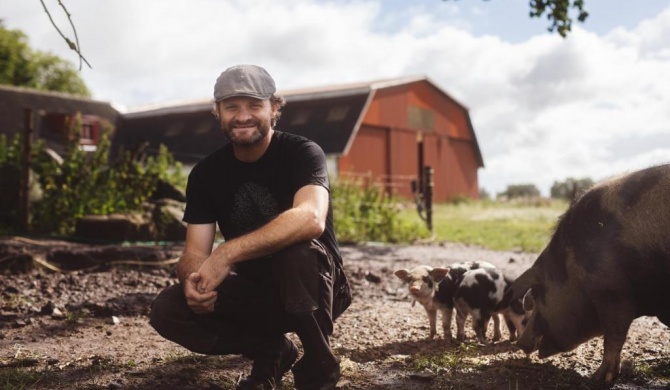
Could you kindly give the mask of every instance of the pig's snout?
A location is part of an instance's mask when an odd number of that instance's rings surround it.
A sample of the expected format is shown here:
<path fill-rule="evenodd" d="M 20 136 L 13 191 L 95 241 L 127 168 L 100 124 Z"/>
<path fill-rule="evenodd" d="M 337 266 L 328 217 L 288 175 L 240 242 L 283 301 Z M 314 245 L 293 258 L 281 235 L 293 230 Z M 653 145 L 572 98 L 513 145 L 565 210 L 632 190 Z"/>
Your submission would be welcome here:
<path fill-rule="evenodd" d="M 415 295 L 419 294 L 420 290 L 421 289 L 417 286 L 410 286 L 409 289 L 410 294 Z"/>
<path fill-rule="evenodd" d="M 537 350 L 541 340 L 541 336 L 535 337 L 528 337 L 525 331 L 516 343 L 516 346 L 521 349 L 524 353 L 529 354 Z M 526 328 L 526 332 L 530 331 Z"/>

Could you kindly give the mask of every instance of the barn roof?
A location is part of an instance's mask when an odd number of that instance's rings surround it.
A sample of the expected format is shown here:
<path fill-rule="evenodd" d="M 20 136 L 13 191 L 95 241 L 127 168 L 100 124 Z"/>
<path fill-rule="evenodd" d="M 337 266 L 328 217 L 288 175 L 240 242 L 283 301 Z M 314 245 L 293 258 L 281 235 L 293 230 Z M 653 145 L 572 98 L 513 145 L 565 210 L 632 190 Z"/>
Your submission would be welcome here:
<path fill-rule="evenodd" d="M 94 115 L 106 119 L 115 125 L 120 113 L 109 103 L 58 92 L 45 91 L 22 87 L 5 85 L 0 85 L 0 133 L 10 134 L 23 129 L 23 109 L 29 109 L 50 114 L 71 114 L 79 112 L 88 115 Z"/>
<path fill-rule="evenodd" d="M 278 91 L 286 100 L 288 104 L 284 107 L 276 128 L 280 130 L 304 136 L 317 142 L 327 154 L 346 154 L 359 128 L 376 91 L 417 82 L 427 82 L 441 94 L 463 109 L 475 147 L 479 165 L 483 167 L 483 160 L 469 116 L 468 109 L 435 84 L 432 80 L 424 76 L 405 77 L 355 83 L 331 85 L 307 88 Z M 136 130 L 140 122 L 143 130 L 153 127 L 166 128 L 186 128 L 190 125 L 175 122 L 196 120 L 194 114 L 212 111 L 212 101 L 207 99 L 136 107 L 123 114 L 124 126 Z M 211 142 L 216 138 L 216 144 L 221 145 L 220 135 L 204 137 L 184 137 L 174 143 L 178 146 L 175 155 L 180 153 L 179 148 L 185 149 L 184 154 L 195 155 L 197 150 L 205 152 L 207 144 L 212 149 Z M 218 124 L 211 116 L 207 122 L 215 125 L 214 131 L 218 133 Z M 171 150 L 174 148 L 169 140 L 165 143 Z M 196 126 L 204 126 L 201 118 Z"/>

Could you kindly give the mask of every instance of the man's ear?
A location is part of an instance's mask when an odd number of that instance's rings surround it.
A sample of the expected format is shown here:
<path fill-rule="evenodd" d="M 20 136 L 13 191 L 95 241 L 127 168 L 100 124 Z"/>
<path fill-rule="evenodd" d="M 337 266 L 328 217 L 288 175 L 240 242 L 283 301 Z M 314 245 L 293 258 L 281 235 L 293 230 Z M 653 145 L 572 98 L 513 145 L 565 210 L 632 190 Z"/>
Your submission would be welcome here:
<path fill-rule="evenodd" d="M 215 102 L 212 107 L 212 109 L 211 111 L 214 117 L 218 120 L 220 119 L 219 111 L 219 103 L 217 102 Z"/>

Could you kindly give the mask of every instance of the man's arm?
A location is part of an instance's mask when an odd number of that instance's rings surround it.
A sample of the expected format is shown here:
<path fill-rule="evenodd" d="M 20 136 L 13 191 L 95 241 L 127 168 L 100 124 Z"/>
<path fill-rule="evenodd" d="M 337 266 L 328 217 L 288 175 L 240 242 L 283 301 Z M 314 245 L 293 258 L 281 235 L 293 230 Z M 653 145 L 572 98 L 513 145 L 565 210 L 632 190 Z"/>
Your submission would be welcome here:
<path fill-rule="evenodd" d="M 329 203 L 329 194 L 327 189 L 318 185 L 306 185 L 295 193 L 293 207 L 280 214 L 267 224 L 252 232 L 223 243 L 217 247 L 203 263 L 199 271 L 202 280 L 198 284 L 200 291 L 211 291 L 219 285 L 226 277 L 234 264 L 240 262 L 269 255 L 298 242 L 319 238 L 324 233 Z"/>
<path fill-rule="evenodd" d="M 176 273 L 179 280 L 182 285 L 190 274 L 196 272 L 211 253 L 215 235 L 215 225 L 213 224 L 188 224 L 186 235 L 185 247 L 179 261 L 176 266 Z"/>
<path fill-rule="evenodd" d="M 191 224 L 187 225 L 186 241 L 183 253 L 176 267 L 176 273 L 183 288 L 187 303 L 192 310 L 196 313 L 206 313 L 212 311 L 217 297 L 216 291 L 211 291 L 204 293 L 198 291 L 197 286 L 201 280 L 201 276 L 198 272 L 199 269 L 211 253 L 215 235 L 215 225 L 213 224 Z"/>

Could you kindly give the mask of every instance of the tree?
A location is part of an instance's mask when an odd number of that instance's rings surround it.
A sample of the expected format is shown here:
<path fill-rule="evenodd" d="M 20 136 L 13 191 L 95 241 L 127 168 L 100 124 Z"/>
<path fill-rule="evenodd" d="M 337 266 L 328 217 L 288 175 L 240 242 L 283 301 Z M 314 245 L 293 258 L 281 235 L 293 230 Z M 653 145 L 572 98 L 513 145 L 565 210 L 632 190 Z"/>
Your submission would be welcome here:
<path fill-rule="evenodd" d="M 506 191 L 497 194 L 498 197 L 507 197 L 508 199 L 521 198 L 534 198 L 540 196 L 540 192 L 534 184 L 511 184 L 513 185 L 508 185 Z"/>
<path fill-rule="evenodd" d="M 0 84 L 29 87 L 44 90 L 63 92 L 75 95 L 90 97 L 90 92 L 79 75 L 74 65 L 52 54 L 34 50 L 29 46 L 27 36 L 19 30 L 7 30 L 0 20 Z"/>
<path fill-rule="evenodd" d="M 540 17 L 546 12 L 547 19 L 552 23 L 548 29 L 551 33 L 556 30 L 563 37 L 567 37 L 567 32 L 571 31 L 572 19 L 569 14 L 569 8 L 576 8 L 578 11 L 577 21 L 583 22 L 588 18 L 588 12 L 584 10 L 584 0 L 531 0 L 530 5 L 531 9 L 530 14 L 531 17 Z"/>
<path fill-rule="evenodd" d="M 30 76 L 33 72 L 32 65 L 29 60 L 30 55 L 30 51 L 25 34 L 16 30 L 9 30 L 5 29 L 0 20 L 0 84 L 19 85 L 30 85 L 32 77 Z"/>
<path fill-rule="evenodd" d="M 546 14 L 547 19 L 552 23 L 547 30 L 551 32 L 557 31 L 561 36 L 565 38 L 571 29 L 573 19 L 570 15 L 570 8 L 577 9 L 577 21 L 584 22 L 589 14 L 584 9 L 584 0 L 529 0 L 530 10 L 529 16 L 539 18 Z"/>
<path fill-rule="evenodd" d="M 568 178 L 563 182 L 555 181 L 550 190 L 550 194 L 551 198 L 559 199 L 563 199 L 571 201 L 593 186 L 594 182 L 592 179 L 588 178 L 576 179 L 572 178 Z"/>

